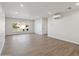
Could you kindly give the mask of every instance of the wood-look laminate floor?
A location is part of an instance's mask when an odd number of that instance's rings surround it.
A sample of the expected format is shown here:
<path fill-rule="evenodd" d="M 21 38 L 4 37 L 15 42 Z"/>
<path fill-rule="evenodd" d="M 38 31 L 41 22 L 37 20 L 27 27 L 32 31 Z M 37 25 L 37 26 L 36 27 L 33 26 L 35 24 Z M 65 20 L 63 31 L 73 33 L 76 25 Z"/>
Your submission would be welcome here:
<path fill-rule="evenodd" d="M 6 36 L 6 40 L 3 48 L 2 55 L 3 56 L 72 56 L 70 55 L 74 56 L 72 55 L 77 56 L 79 55 L 79 45 L 78 45 L 71 43 L 63 41 L 53 38 L 47 37 L 48 36 L 43 36 L 35 34 L 23 34 L 21 35 L 16 35 Z"/>

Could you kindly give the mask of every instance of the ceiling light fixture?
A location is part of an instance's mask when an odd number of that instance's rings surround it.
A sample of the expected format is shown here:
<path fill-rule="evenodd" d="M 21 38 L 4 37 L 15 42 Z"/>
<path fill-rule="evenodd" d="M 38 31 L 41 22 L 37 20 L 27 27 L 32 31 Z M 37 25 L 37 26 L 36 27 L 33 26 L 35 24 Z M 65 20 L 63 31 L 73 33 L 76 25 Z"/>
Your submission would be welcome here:
<path fill-rule="evenodd" d="M 18 14 L 18 12 L 15 13 Z"/>
<path fill-rule="evenodd" d="M 77 6 L 79 6 L 79 3 L 76 3 Z"/>
<path fill-rule="evenodd" d="M 23 7 L 25 6 L 21 3 L 20 6 Z"/>

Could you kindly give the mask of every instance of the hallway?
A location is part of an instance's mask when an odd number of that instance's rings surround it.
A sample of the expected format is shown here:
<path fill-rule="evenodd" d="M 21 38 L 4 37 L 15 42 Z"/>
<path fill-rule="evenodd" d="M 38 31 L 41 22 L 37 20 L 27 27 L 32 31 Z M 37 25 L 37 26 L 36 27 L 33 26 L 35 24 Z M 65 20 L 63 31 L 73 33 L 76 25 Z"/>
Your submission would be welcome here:
<path fill-rule="evenodd" d="M 64 55 L 62 56 L 66 55 L 64 56 L 69 55 L 77 55 L 75 56 L 79 55 L 79 46 L 75 44 L 63 41 L 53 38 L 48 37 L 44 35 L 32 34 L 23 34 L 19 35 L 12 35 L 6 36 L 6 40 L 3 48 L 2 55 L 3 56 L 54 56 L 52 55 L 57 56 L 61 55 L 59 56 Z"/>

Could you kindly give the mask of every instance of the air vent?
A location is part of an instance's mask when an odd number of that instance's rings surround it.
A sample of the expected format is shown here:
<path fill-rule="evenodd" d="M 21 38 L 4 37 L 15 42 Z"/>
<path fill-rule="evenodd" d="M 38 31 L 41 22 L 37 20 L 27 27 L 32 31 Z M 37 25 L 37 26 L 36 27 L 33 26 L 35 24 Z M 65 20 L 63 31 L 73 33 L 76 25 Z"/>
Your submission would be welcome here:
<path fill-rule="evenodd" d="M 56 13 L 53 15 L 53 19 L 60 19 L 62 17 L 61 13 Z"/>

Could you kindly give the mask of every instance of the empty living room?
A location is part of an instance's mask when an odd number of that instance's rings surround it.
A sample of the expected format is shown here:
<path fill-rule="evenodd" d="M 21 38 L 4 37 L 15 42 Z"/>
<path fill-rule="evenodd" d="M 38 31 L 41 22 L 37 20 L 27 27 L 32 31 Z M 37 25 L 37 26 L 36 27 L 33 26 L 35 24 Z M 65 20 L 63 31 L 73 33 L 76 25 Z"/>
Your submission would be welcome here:
<path fill-rule="evenodd" d="M 0 2 L 0 55 L 3 56 L 79 56 L 79 2 Z"/>

